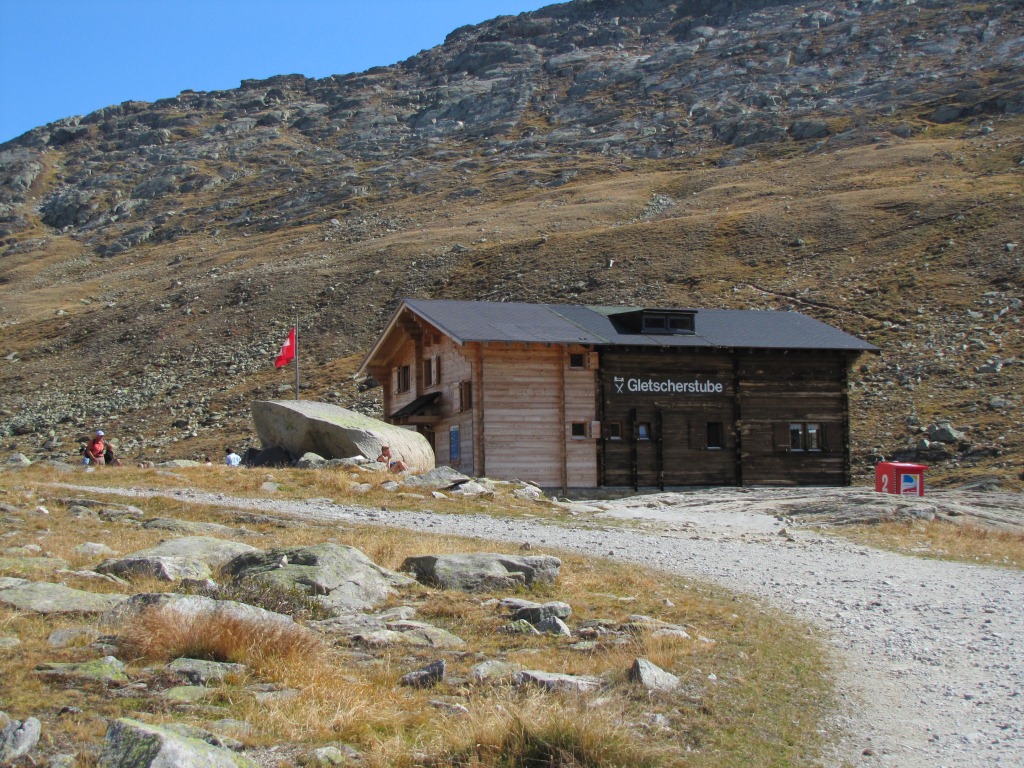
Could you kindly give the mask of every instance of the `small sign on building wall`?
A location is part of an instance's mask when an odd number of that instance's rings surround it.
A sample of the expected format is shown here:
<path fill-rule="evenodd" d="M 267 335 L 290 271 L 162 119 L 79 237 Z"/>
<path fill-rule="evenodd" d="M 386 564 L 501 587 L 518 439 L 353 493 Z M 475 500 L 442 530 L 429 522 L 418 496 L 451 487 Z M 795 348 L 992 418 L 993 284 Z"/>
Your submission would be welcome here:
<path fill-rule="evenodd" d="M 449 428 L 449 464 L 457 464 L 461 462 L 460 429 L 458 425 L 454 425 Z"/>
<path fill-rule="evenodd" d="M 613 376 L 614 394 L 620 395 L 644 393 L 661 394 L 721 394 L 725 392 L 723 383 L 710 380 L 690 379 L 682 379 L 660 376 Z"/>

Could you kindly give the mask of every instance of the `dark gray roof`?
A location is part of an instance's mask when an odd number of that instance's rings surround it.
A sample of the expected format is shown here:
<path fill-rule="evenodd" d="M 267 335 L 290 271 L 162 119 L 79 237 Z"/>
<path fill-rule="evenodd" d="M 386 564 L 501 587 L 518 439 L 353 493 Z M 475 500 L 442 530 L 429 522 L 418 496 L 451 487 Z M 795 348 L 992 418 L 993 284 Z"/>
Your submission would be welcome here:
<path fill-rule="evenodd" d="M 404 305 L 458 342 L 523 342 L 576 343 L 603 346 L 612 345 L 839 350 L 848 351 L 878 351 L 877 347 L 824 323 L 796 312 L 782 311 L 699 309 L 689 311 L 695 313 L 695 334 L 643 334 L 626 325 L 626 318 L 642 309 L 630 307 L 606 307 L 571 305 L 405 299 Z"/>

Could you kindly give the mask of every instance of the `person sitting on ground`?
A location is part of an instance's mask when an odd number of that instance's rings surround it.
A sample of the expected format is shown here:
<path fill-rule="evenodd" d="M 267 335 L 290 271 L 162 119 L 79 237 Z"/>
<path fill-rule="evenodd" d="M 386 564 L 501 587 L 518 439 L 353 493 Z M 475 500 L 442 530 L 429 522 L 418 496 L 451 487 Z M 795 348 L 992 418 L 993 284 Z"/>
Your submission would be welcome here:
<path fill-rule="evenodd" d="M 225 450 L 225 465 L 232 467 L 238 467 L 241 463 L 241 458 L 238 454 L 234 452 L 232 448 L 228 447 Z"/>
<path fill-rule="evenodd" d="M 385 445 L 381 447 L 381 454 L 377 457 L 376 461 L 384 464 L 393 472 L 402 472 L 408 470 L 408 466 L 401 460 L 392 456 L 390 447 Z"/>
<path fill-rule="evenodd" d="M 111 444 L 108 441 L 105 445 L 103 464 L 110 466 L 122 466 L 122 462 L 115 456 L 113 448 Z"/>
<path fill-rule="evenodd" d="M 105 465 L 105 454 L 107 447 L 104 439 L 104 431 L 98 430 L 93 438 L 91 438 L 85 447 L 85 464 Z"/>

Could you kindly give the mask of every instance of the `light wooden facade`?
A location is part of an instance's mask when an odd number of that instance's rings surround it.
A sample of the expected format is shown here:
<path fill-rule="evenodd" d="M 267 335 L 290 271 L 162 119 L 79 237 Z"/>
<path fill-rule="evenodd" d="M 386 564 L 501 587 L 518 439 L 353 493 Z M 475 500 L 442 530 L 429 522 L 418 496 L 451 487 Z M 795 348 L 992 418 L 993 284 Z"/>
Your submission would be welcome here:
<path fill-rule="evenodd" d="M 527 480 L 551 489 L 733 485 L 843 485 L 849 482 L 847 371 L 856 355 L 876 348 L 795 313 L 708 313 L 707 334 L 701 337 L 701 312 L 657 311 L 683 329 L 675 336 L 637 333 L 634 324 L 645 320 L 643 310 L 619 311 L 550 305 L 492 305 L 481 302 L 409 301 L 402 305 L 360 368 L 383 384 L 385 419 L 421 431 L 431 442 L 438 461 L 470 475 Z M 780 346 L 775 336 L 793 335 L 795 348 Z M 751 323 L 749 348 L 742 345 L 745 324 Z"/>

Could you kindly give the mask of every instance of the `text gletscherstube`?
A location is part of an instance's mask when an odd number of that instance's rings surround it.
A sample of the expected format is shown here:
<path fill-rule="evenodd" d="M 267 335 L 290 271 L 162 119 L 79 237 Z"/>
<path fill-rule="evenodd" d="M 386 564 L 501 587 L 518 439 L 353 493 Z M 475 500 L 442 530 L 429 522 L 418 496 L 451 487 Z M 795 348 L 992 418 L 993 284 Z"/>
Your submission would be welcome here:
<path fill-rule="evenodd" d="M 616 376 L 616 392 L 622 393 L 689 394 L 720 394 L 724 392 L 724 386 L 721 382 L 694 380 L 679 380 L 632 377 L 625 380 L 622 387 Z"/>

